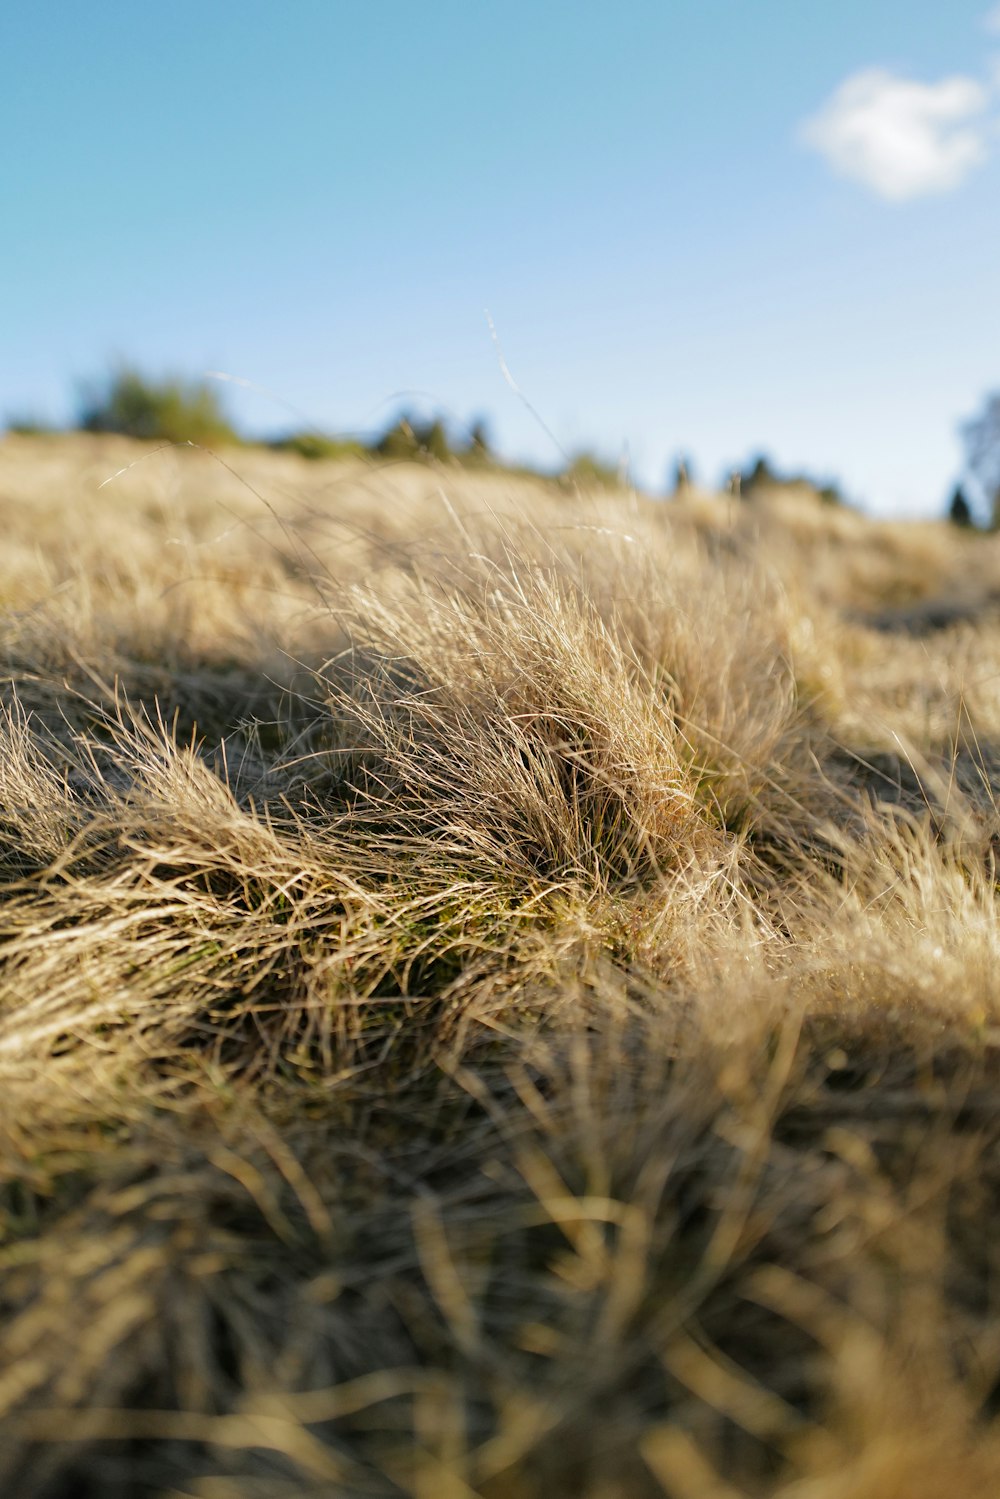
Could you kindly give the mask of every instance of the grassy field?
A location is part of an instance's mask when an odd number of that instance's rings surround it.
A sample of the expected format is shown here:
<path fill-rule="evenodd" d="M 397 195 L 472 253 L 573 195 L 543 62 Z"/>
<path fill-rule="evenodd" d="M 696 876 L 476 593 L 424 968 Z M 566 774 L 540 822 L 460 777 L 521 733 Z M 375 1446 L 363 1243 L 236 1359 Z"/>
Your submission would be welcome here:
<path fill-rule="evenodd" d="M 0 1492 L 22 1499 L 331 1499 L 335 1496 L 428 1499 L 985 1499 L 1000 1492 L 1000 923 L 1000 541 L 937 524 L 881 525 L 793 490 L 741 502 L 692 492 L 672 502 L 427 465 L 306 462 L 290 454 L 151 449 L 110 437 L 62 436 L 0 443 L 0 896 Z"/>

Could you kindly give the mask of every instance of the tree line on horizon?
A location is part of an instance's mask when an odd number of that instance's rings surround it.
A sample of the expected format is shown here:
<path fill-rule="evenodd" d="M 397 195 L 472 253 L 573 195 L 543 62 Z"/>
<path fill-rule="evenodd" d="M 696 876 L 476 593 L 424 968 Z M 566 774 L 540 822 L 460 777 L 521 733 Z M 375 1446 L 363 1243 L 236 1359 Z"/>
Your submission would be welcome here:
<path fill-rule="evenodd" d="M 536 474 L 542 471 L 505 462 L 494 450 L 486 421 L 480 417 L 458 427 L 438 415 L 421 417 L 405 411 L 395 414 L 383 430 L 369 437 L 337 435 L 313 429 L 293 430 L 270 438 L 250 439 L 235 426 L 217 387 L 207 380 L 178 377 L 150 378 L 133 365 L 123 363 L 102 379 L 81 386 L 73 430 L 122 435 L 139 440 L 207 446 L 253 444 L 315 460 L 370 456 L 391 461 L 429 461 Z M 742 470 L 733 470 L 725 484 L 730 492 L 748 499 L 764 488 L 810 486 L 825 502 L 838 503 L 844 499 L 836 485 L 801 474 L 780 474 L 765 455 L 759 455 Z M 628 486 L 627 464 L 614 465 L 586 448 L 568 456 L 564 468 L 547 476 L 612 489 Z M 675 496 L 694 486 L 693 465 L 688 457 L 678 457 L 664 490 Z M 57 430 L 45 422 L 24 418 L 7 421 L 7 431 L 28 435 Z"/>
<path fill-rule="evenodd" d="M 221 445 L 261 446 L 315 460 L 366 456 L 398 461 L 458 462 L 465 466 L 516 469 L 496 455 L 485 419 L 479 416 L 463 424 L 448 423 L 440 414 L 424 417 L 405 411 L 397 412 L 382 430 L 370 436 L 338 435 L 311 428 L 294 429 L 269 438 L 251 438 L 239 430 L 228 413 L 219 390 L 207 380 L 170 376 L 153 380 L 133 365 L 123 363 L 102 379 L 82 385 L 72 430 L 122 435 L 139 440 L 213 447 Z M 580 451 L 570 457 L 558 477 L 616 487 L 620 481 L 619 471 L 590 451 Z M 27 436 L 58 430 L 50 424 L 33 418 L 13 418 L 6 423 L 6 431 Z"/>
<path fill-rule="evenodd" d="M 486 421 L 480 417 L 460 426 L 459 433 L 439 415 L 420 417 L 404 411 L 396 414 L 383 430 L 369 437 L 335 435 L 314 429 L 295 429 L 270 438 L 252 439 L 236 429 L 218 389 L 207 380 L 170 376 L 154 380 L 126 362 L 103 378 L 81 386 L 74 430 L 122 435 L 141 440 L 209 446 L 253 444 L 315 460 L 366 456 L 398 461 L 425 461 L 538 473 L 503 461 L 494 450 Z M 980 413 L 960 427 L 965 456 L 964 476 L 954 489 L 945 513 L 954 525 L 966 529 L 1000 530 L 1000 392 L 988 396 Z M 840 504 L 845 501 L 838 484 L 805 474 L 782 474 L 764 454 L 754 457 L 744 470 L 733 470 L 725 486 L 733 495 L 748 499 L 767 489 L 810 487 L 823 503 Z M 615 488 L 628 486 L 627 467 L 613 465 L 585 449 L 570 456 L 562 470 L 551 477 Z M 691 460 L 683 455 L 676 460 L 666 491 L 677 496 L 695 485 Z M 52 425 L 34 419 L 14 418 L 5 423 L 8 433 L 35 434 L 56 430 Z M 971 484 L 978 503 L 968 497 Z"/>

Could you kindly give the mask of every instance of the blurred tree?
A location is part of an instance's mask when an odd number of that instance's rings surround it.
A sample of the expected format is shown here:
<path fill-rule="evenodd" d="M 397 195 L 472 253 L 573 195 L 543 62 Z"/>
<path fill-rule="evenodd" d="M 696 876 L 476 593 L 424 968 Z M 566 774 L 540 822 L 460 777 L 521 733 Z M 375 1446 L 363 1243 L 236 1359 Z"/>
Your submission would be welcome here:
<path fill-rule="evenodd" d="M 756 492 L 771 489 L 789 490 L 797 488 L 812 489 L 822 503 L 831 505 L 844 503 L 839 486 L 834 482 L 825 482 L 807 473 L 782 473 L 777 470 L 766 455 L 760 454 L 743 472 L 741 488 L 734 489 L 735 494 L 741 492 L 744 498 L 752 498 Z"/>
<path fill-rule="evenodd" d="M 679 454 L 676 459 L 674 467 L 671 492 L 675 495 L 688 491 L 692 487 L 693 479 L 693 466 L 686 454 Z"/>
<path fill-rule="evenodd" d="M 149 380 L 133 367 L 123 363 L 103 381 L 83 386 L 81 391 L 78 427 L 84 431 L 117 433 L 139 439 L 206 444 L 238 442 L 239 438 L 227 418 L 217 391 L 205 382 L 168 378 L 158 381 Z"/>
<path fill-rule="evenodd" d="M 955 489 L 950 502 L 948 513 L 950 521 L 957 526 L 965 528 L 973 527 L 973 521 L 971 509 L 960 484 Z"/>
<path fill-rule="evenodd" d="M 991 529 L 1000 529 L 1000 393 L 993 393 L 987 397 L 981 413 L 961 425 L 960 429 L 965 451 L 967 468 L 974 479 L 987 505 Z"/>
<path fill-rule="evenodd" d="M 618 468 L 611 465 L 592 452 L 584 450 L 574 455 L 570 460 L 561 477 L 562 481 L 571 485 L 581 484 L 591 487 L 614 489 L 621 487 L 621 480 Z"/>
<path fill-rule="evenodd" d="M 429 422 L 413 428 L 419 447 L 427 457 L 440 462 L 446 462 L 452 455 L 449 440 L 443 422 L 437 417 Z"/>
<path fill-rule="evenodd" d="M 773 486 L 779 482 L 778 477 L 772 468 L 769 459 L 764 455 L 758 455 L 754 461 L 742 482 L 743 493 L 749 494 L 756 488 Z"/>
<path fill-rule="evenodd" d="M 383 457 L 397 459 L 414 458 L 418 447 L 413 425 L 408 415 L 402 414 L 382 435 L 374 444 L 374 450 Z"/>
<path fill-rule="evenodd" d="M 453 456 L 446 430 L 442 421 L 438 417 L 423 422 L 404 413 L 386 431 L 375 444 L 375 451 L 383 456 L 396 459 L 449 461 Z"/>
<path fill-rule="evenodd" d="M 30 414 L 20 414 L 8 418 L 5 424 L 7 432 L 13 435 L 26 436 L 35 436 L 50 435 L 58 430 L 55 426 L 41 417 Z"/>
<path fill-rule="evenodd" d="M 492 457 L 492 446 L 488 426 L 484 418 L 478 417 L 472 421 L 469 428 L 468 455 L 477 458 L 485 460 Z"/>
<path fill-rule="evenodd" d="M 266 445 L 276 451 L 291 452 L 311 460 L 329 460 L 364 456 L 367 451 L 363 443 L 351 438 L 341 438 L 318 432 L 310 431 L 294 432 L 270 439 Z"/>

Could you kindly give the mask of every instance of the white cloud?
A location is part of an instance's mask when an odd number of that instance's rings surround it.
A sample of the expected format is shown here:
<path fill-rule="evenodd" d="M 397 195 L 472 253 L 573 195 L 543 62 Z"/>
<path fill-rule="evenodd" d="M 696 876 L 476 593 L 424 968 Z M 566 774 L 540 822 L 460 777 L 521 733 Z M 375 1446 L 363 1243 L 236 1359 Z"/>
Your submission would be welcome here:
<path fill-rule="evenodd" d="M 955 188 L 988 157 L 986 132 L 979 118 L 989 102 L 986 89 L 972 78 L 957 75 L 933 84 L 922 84 L 874 67 L 850 75 L 819 112 L 800 127 L 801 140 L 821 154 L 837 174 L 861 182 L 881 198 L 900 201 Z"/>

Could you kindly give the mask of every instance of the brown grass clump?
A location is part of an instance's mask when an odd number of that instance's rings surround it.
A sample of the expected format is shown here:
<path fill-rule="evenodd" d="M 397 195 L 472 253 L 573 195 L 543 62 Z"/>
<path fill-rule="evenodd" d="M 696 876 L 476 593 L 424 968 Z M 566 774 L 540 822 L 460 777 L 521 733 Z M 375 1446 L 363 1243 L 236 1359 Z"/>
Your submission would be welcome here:
<path fill-rule="evenodd" d="M 697 494 L 671 505 L 491 474 L 241 452 L 235 470 L 200 452 L 78 438 L 8 439 L 0 449 L 0 633 L 5 691 L 0 737 L 0 1489 L 30 1499 L 290 1499 L 298 1495 L 481 1499 L 932 1499 L 1000 1490 L 996 1212 L 1000 1203 L 997 620 L 990 581 L 997 543 L 944 528 L 878 525 L 799 496 L 745 505 Z"/>

